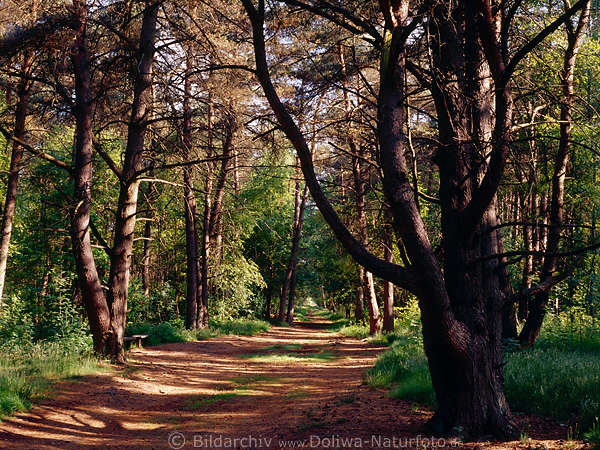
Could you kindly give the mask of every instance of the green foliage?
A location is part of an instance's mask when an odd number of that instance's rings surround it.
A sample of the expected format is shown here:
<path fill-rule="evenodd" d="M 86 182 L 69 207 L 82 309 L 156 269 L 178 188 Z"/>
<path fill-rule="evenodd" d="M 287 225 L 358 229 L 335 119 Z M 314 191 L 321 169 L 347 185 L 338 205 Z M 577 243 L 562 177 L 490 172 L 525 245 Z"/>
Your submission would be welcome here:
<path fill-rule="evenodd" d="M 232 335 L 253 336 L 269 330 L 271 326 L 268 322 L 260 320 L 246 319 L 239 319 L 235 320 L 213 320 L 210 324 L 210 328 L 220 335 Z"/>
<path fill-rule="evenodd" d="M 170 343 L 191 341 L 195 339 L 195 334 L 191 331 L 184 328 L 183 323 L 179 321 L 173 322 L 164 322 L 159 324 L 155 324 L 147 322 L 128 326 L 125 332 L 128 337 L 135 334 L 148 334 L 149 336 L 144 342 L 145 345 L 156 345 Z"/>
<path fill-rule="evenodd" d="M 592 448 L 600 448 L 600 424 L 597 416 L 591 428 L 588 432 L 584 433 L 584 439 L 595 447 Z"/>
<path fill-rule="evenodd" d="M 184 342 L 206 339 L 223 335 L 235 335 L 252 336 L 268 330 L 271 325 L 267 322 L 259 320 L 247 319 L 237 319 L 235 320 L 211 320 L 207 329 L 189 330 L 185 328 L 182 320 L 177 320 L 155 324 L 148 322 L 130 325 L 126 329 L 126 335 L 129 336 L 136 334 L 148 334 L 149 336 L 143 343 L 150 346 L 169 343 Z"/>
<path fill-rule="evenodd" d="M 262 305 L 258 305 L 256 292 L 266 287 L 258 265 L 252 260 L 246 258 L 240 254 L 230 254 L 222 263 L 214 268 L 219 273 L 215 275 L 215 284 L 217 288 L 217 294 L 213 297 L 213 301 L 209 303 L 212 313 L 221 319 L 254 316 L 259 311 Z"/>
<path fill-rule="evenodd" d="M 50 274 L 51 281 L 48 285 L 42 313 L 39 317 L 39 322 L 36 327 L 37 331 L 36 336 L 37 339 L 48 339 L 52 340 L 69 338 L 74 339 L 87 337 L 87 325 L 84 319 L 85 313 L 81 304 L 76 304 L 72 291 L 76 279 L 72 273 L 67 273 L 57 270 L 53 270 Z"/>
<path fill-rule="evenodd" d="M 154 323 L 175 321 L 179 318 L 178 311 L 177 297 L 175 294 L 175 289 L 167 282 L 151 290 L 149 297 L 145 297 L 140 280 L 135 279 L 130 283 L 128 301 L 128 306 L 130 310 L 127 317 L 128 324 L 136 324 L 144 322 L 150 322 Z"/>
<path fill-rule="evenodd" d="M 5 346 L 25 345 L 31 343 L 34 335 L 34 326 L 31 315 L 27 310 L 27 304 L 17 296 L 13 296 L 5 300 L 0 313 L 0 343 Z"/>

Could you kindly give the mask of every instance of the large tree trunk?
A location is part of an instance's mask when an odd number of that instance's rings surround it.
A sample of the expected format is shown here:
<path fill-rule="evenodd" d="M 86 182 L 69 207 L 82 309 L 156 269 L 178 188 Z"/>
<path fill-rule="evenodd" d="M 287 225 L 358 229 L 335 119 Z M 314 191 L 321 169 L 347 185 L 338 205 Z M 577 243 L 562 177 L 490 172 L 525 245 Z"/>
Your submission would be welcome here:
<path fill-rule="evenodd" d="M 0 307 L 2 306 L 7 264 L 17 198 L 20 166 L 20 164 L 23 154 L 23 148 L 16 140 L 13 141 L 9 172 L 6 190 L 6 194 L 2 219 L 2 228 L 0 242 Z M 29 100 L 31 93 L 32 82 L 28 78 L 31 74 L 31 68 L 33 60 L 33 53 L 29 50 L 23 57 L 23 63 L 21 68 L 22 78 L 17 87 L 17 100 L 15 114 L 15 121 L 13 133 L 14 137 L 20 141 L 24 141 L 26 119 Z"/>
<path fill-rule="evenodd" d="M 565 180 L 570 153 L 572 132 L 572 112 L 574 104 L 574 78 L 576 59 L 589 17 L 591 5 L 591 1 L 588 1 L 580 16 L 576 29 L 573 29 L 573 25 L 567 26 L 568 45 L 565 55 L 562 74 L 562 102 L 560 108 L 560 138 L 558 151 L 554 163 L 554 170 L 552 180 L 552 195 L 550 209 L 550 227 L 547 234 L 546 254 L 542 269 L 541 280 L 549 279 L 557 269 L 558 258 L 555 254 L 559 251 L 564 212 L 564 202 Z M 529 314 L 519 337 L 521 346 L 525 347 L 532 346 L 536 341 L 542 326 L 549 299 L 549 289 L 536 294 L 531 302 Z"/>
<path fill-rule="evenodd" d="M 74 163 L 73 177 L 74 185 L 73 207 L 71 217 L 70 233 L 72 241 L 72 247 L 81 294 L 86 309 L 92 335 L 95 353 L 102 355 L 107 353 L 110 330 L 110 313 L 96 267 L 90 239 L 90 215 L 91 199 L 93 147 L 92 138 L 90 77 L 87 32 L 87 7 L 84 0 L 74 2 L 78 25 L 78 34 L 72 57 L 75 79 L 75 106 L 74 111 L 76 123 L 75 128 Z"/>
<path fill-rule="evenodd" d="M 126 320 L 127 301 L 137 208 L 140 181 L 137 172 L 140 169 L 148 119 L 152 106 L 152 78 L 158 9 L 160 2 L 152 2 L 148 0 L 144 11 L 140 37 L 140 45 L 134 69 L 134 94 L 130 122 L 128 128 L 128 137 L 120 186 L 110 269 L 108 302 L 111 312 L 111 358 L 118 363 L 125 363 L 125 358 L 123 345 Z"/>
<path fill-rule="evenodd" d="M 405 155 L 404 134 L 406 119 L 406 29 L 409 7 L 408 0 L 379 1 L 385 20 L 385 33 L 382 50 L 378 118 L 379 163 L 383 173 L 384 192 L 392 210 L 394 231 L 403 242 L 410 265 L 405 268 L 377 258 L 350 234 L 329 202 L 318 181 L 306 140 L 278 95 L 269 74 L 264 37 L 264 1 L 256 8 L 250 0 L 242 0 L 252 25 L 257 77 L 282 129 L 298 152 L 305 178 L 315 203 L 341 243 L 358 263 L 377 275 L 409 290 L 419 298 L 425 348 L 439 407 L 430 425 L 439 433 L 460 433 L 468 439 L 488 434 L 503 438 L 516 438 L 518 434 L 503 392 L 503 367 L 501 355 L 502 313 L 509 287 L 495 255 L 500 251 L 499 233 L 489 231 L 496 226 L 495 198 L 504 169 L 508 147 L 512 105 L 512 95 L 503 63 L 496 60 L 499 54 L 493 23 L 488 1 L 465 7 L 464 3 L 436 4 L 430 12 L 434 17 L 426 22 L 433 40 L 435 70 L 425 75 L 415 68 L 416 76 L 433 76 L 430 87 L 437 113 L 440 146 L 435 158 L 440 168 L 440 202 L 442 206 L 443 268 L 438 260 L 415 202 Z M 489 79 L 476 72 L 487 63 L 493 64 L 494 79 L 499 84 L 491 88 Z M 481 55 L 482 42 L 486 47 L 485 59 Z M 494 124 L 492 137 L 490 131 L 492 117 Z M 470 61 L 471 67 L 465 67 L 464 61 Z"/>

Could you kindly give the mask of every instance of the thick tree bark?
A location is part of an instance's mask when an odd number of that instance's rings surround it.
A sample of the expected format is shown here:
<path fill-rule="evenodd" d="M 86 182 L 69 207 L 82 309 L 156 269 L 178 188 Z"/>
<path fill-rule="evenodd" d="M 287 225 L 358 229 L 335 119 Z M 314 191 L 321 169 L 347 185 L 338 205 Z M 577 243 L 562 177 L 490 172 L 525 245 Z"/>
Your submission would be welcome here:
<path fill-rule="evenodd" d="M 544 257 L 541 280 L 546 280 L 553 276 L 557 268 L 558 258 L 554 255 L 559 251 L 562 227 L 564 220 L 564 202 L 565 180 L 570 155 L 572 131 L 572 112 L 575 98 L 574 93 L 574 77 L 576 61 L 581 43 L 589 17 L 591 5 L 591 0 L 586 4 L 579 18 L 577 28 L 573 29 L 571 22 L 566 23 L 568 44 L 564 59 L 561 84 L 562 92 L 562 102 L 560 108 L 560 138 L 558 151 L 554 163 L 554 169 L 552 181 L 552 195 L 550 209 L 550 227 L 547 233 L 547 241 L 546 252 L 551 255 Z M 542 326 L 549 299 L 549 290 L 545 290 L 535 295 L 531 302 L 529 314 L 519 337 L 521 346 L 526 347 L 532 346 L 536 341 Z"/>
<path fill-rule="evenodd" d="M 131 116 L 128 128 L 128 137 L 120 186 L 110 269 L 108 301 L 111 313 L 111 358 L 118 363 L 125 363 L 123 343 L 126 320 L 127 301 L 137 208 L 140 181 L 137 172 L 140 168 L 148 120 L 152 106 L 152 82 L 158 8 L 160 3 L 147 0 L 140 33 L 140 45 L 134 68 L 134 92 Z"/>
<path fill-rule="evenodd" d="M 71 217 L 70 233 L 72 242 L 72 247 L 81 294 L 86 309 L 93 338 L 94 349 L 97 354 L 102 355 L 107 354 L 110 331 L 110 313 L 96 267 L 90 239 L 90 224 L 91 190 L 93 170 L 92 165 L 93 158 L 91 96 L 87 28 L 87 7 L 84 0 L 74 2 L 78 23 L 77 36 L 72 57 L 75 79 L 75 106 L 74 111 L 76 123 L 75 128 L 74 163 L 73 179 L 74 184 L 73 207 Z"/>
<path fill-rule="evenodd" d="M 6 189 L 6 195 L 4 205 L 2 220 L 2 226 L 0 242 L 0 307 L 2 306 L 7 264 L 18 191 L 19 173 L 21 169 L 20 165 L 23 155 L 23 147 L 17 141 L 13 141 L 9 172 Z M 24 141 L 26 120 L 29 99 L 31 94 L 32 82 L 28 78 L 31 74 L 31 69 L 33 61 L 33 53 L 29 50 L 23 57 L 23 63 L 21 68 L 22 76 L 17 88 L 16 97 L 15 120 L 13 134 L 16 139 Z"/>

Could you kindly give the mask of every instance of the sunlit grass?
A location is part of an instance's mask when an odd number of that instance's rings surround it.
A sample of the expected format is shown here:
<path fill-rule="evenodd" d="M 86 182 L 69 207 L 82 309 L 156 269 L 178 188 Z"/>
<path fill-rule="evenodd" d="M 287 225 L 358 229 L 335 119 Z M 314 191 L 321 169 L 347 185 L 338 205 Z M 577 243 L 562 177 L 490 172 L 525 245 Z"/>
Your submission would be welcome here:
<path fill-rule="evenodd" d="M 237 387 L 245 387 L 258 384 L 267 383 L 271 383 L 279 380 L 279 377 L 268 376 L 264 375 L 257 375 L 253 376 L 245 376 L 235 377 L 227 380 Z"/>
<path fill-rule="evenodd" d="M 323 350 L 317 352 L 304 354 L 300 353 L 254 353 L 241 355 L 242 358 L 260 362 L 295 362 L 318 361 L 330 361 L 339 358 L 339 355 L 334 352 L 327 350 Z"/>
<path fill-rule="evenodd" d="M 24 347 L 12 349 L 3 349 L 0 353 L 0 417 L 26 410 L 31 407 L 32 402 L 45 398 L 50 394 L 53 382 L 69 378 L 75 380 L 82 376 L 109 370 L 107 366 L 103 365 L 89 352 L 82 352 L 77 348 L 73 348 L 63 342 L 41 342 Z"/>
<path fill-rule="evenodd" d="M 184 409 L 189 410 L 194 410 L 209 406 L 214 404 L 218 402 L 229 402 L 234 401 L 250 394 L 239 392 L 228 392 L 226 393 L 199 395 L 187 400 Z"/>
<path fill-rule="evenodd" d="M 297 350 L 302 348 L 302 344 L 277 344 L 263 348 L 260 350 L 265 351 L 286 350 Z"/>

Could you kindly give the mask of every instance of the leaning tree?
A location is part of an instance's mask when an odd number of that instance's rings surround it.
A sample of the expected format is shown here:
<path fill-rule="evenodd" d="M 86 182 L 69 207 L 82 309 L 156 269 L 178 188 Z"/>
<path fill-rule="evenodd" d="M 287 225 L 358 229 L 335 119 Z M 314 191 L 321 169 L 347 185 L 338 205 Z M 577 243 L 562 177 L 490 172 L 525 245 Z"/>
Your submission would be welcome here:
<path fill-rule="evenodd" d="M 517 47 L 512 36 L 516 14 L 530 5 L 521 1 L 473 0 L 462 2 L 438 1 L 381 0 L 371 10 L 362 3 L 318 0 L 287 0 L 265 4 L 265 0 L 241 0 L 251 23 L 257 78 L 282 130 L 296 149 L 309 190 L 318 208 L 338 239 L 355 260 L 368 271 L 411 292 L 419 299 L 424 345 L 439 407 L 429 424 L 435 433 L 458 433 L 468 438 L 491 434 L 501 438 L 515 438 L 518 432 L 504 394 L 502 347 L 503 315 L 517 296 L 512 292 L 496 210 L 496 197 L 505 170 L 511 138 L 513 99 L 511 84 L 519 63 L 547 37 L 584 9 L 589 10 L 590 0 L 565 5 L 563 12 L 524 44 Z M 302 10 L 331 22 L 371 43 L 380 56 L 377 129 L 378 155 L 386 200 L 390 207 L 395 235 L 406 251 L 409 265 L 400 266 L 374 256 L 351 234 L 329 202 L 317 178 L 307 141 L 289 109 L 279 96 L 270 73 L 265 38 L 266 19 L 277 20 L 276 10 L 284 4 Z M 434 249 L 419 210 L 406 159 L 407 81 L 409 76 L 430 93 L 434 105 L 437 147 L 433 157 L 440 177 L 439 200 L 441 212 L 441 249 Z M 561 277 L 546 271 L 547 278 L 521 295 L 532 295 L 551 288 Z"/>

